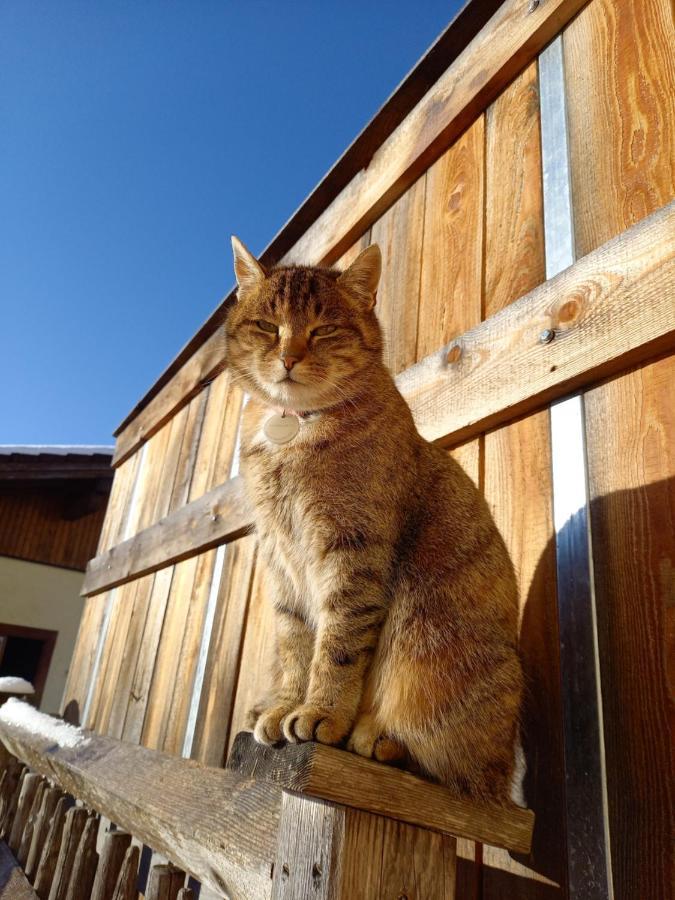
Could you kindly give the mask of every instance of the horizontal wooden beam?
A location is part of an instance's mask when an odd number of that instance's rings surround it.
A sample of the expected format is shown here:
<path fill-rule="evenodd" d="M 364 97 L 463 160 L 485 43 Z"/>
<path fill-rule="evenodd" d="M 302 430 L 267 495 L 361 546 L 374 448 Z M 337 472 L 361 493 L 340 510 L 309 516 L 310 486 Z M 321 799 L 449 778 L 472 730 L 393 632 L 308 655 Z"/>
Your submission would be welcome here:
<path fill-rule="evenodd" d="M 0 710 L 0 738 L 9 751 L 35 771 L 53 780 L 57 785 L 199 879 L 217 893 L 242 900 L 270 897 L 270 865 L 275 858 L 282 789 L 226 770 L 205 767 L 193 762 L 68 726 L 17 701 L 9 701 Z"/>
<path fill-rule="evenodd" d="M 675 200 L 462 336 L 401 374 L 396 382 L 411 407 L 419 432 L 428 440 L 446 444 L 458 442 L 538 408 L 578 388 L 597 381 L 675 346 Z"/>
<path fill-rule="evenodd" d="M 433 830 L 525 853 L 529 852 L 534 822 L 534 812 L 514 806 L 480 805 L 458 798 L 445 788 L 400 770 L 319 743 L 308 743 L 278 747 L 264 747 L 256 743 L 251 734 L 242 731 L 235 739 L 227 764 L 228 768 L 242 775 L 264 779 L 287 789 L 328 801 L 356 808 Z"/>
<path fill-rule="evenodd" d="M 557 398 L 675 346 L 675 200 L 519 300 L 400 375 L 396 383 L 412 409 L 417 426 L 426 439 L 447 445 L 455 444 L 540 407 Z M 252 524 L 240 478 L 224 484 L 90 562 L 81 593 L 89 595 L 100 592 L 237 538 Z"/>
<path fill-rule="evenodd" d="M 89 562 L 81 591 L 81 595 L 93 595 L 155 571 L 242 536 L 251 526 L 252 516 L 246 500 L 242 478 L 236 477 L 215 488 L 196 500 L 176 510 L 131 538 L 113 547 Z"/>
<path fill-rule="evenodd" d="M 416 105 L 364 163 L 363 167 L 337 195 L 282 259 L 310 264 L 333 264 L 470 125 L 510 82 L 582 8 L 588 0 L 546 0 L 537 4 L 526 0 L 506 0 Z M 123 461 L 198 391 L 206 359 L 210 357 L 214 338 L 234 297 L 228 296 L 201 329 L 205 342 L 166 382 L 146 405 L 139 404 L 134 419 L 127 418 L 116 434 L 119 443 L 113 464 Z"/>

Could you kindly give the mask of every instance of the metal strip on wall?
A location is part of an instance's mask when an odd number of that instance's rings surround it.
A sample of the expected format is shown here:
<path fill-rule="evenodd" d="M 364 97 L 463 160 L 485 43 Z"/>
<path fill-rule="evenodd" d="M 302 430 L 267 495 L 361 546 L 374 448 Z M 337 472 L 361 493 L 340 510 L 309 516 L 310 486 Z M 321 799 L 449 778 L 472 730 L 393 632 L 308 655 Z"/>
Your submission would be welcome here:
<path fill-rule="evenodd" d="M 564 744 L 569 896 L 579 900 L 609 900 L 613 897 L 602 720 L 602 708 L 586 463 L 583 398 L 578 394 L 550 406 L 554 519 L 556 546 Z M 574 263 L 575 253 L 562 36 L 558 36 L 539 57 L 539 75 L 546 269 L 548 279 Z M 545 338 L 555 340 L 555 333 Z"/>

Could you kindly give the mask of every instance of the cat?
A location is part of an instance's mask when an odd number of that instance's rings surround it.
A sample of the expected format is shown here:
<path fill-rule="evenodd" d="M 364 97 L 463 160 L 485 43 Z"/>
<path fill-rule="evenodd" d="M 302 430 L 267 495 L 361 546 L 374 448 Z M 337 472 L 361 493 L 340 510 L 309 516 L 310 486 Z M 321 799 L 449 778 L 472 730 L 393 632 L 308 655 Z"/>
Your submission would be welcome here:
<path fill-rule="evenodd" d="M 382 357 L 382 333 L 374 311 L 382 259 L 377 245 L 368 246 L 345 270 L 293 265 L 265 269 L 237 238 L 232 238 L 238 294 L 224 324 L 225 355 L 232 378 L 250 395 L 242 417 L 240 465 L 251 504 L 276 622 L 276 654 L 269 695 L 250 713 L 255 739 L 264 744 L 313 740 L 342 745 L 361 756 L 409 767 L 470 799 L 509 803 L 523 681 L 517 646 L 518 600 L 513 565 L 484 499 L 458 463 L 444 450 L 422 439 Z M 269 427 L 281 424 L 284 443 Z"/>

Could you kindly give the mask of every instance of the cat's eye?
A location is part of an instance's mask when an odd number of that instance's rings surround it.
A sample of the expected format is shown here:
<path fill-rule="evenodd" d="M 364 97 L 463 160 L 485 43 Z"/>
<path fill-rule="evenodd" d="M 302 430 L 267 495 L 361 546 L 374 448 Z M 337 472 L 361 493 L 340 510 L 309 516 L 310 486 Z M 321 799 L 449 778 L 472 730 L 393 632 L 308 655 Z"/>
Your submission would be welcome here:
<path fill-rule="evenodd" d="M 331 334 L 337 330 L 337 326 L 333 325 L 326 325 L 316 328 L 310 333 L 315 336 L 322 336 Z"/>
<path fill-rule="evenodd" d="M 272 333 L 276 334 L 278 330 L 277 326 L 275 324 L 268 322 L 264 320 L 257 320 L 255 324 L 261 330 L 268 333 Z"/>

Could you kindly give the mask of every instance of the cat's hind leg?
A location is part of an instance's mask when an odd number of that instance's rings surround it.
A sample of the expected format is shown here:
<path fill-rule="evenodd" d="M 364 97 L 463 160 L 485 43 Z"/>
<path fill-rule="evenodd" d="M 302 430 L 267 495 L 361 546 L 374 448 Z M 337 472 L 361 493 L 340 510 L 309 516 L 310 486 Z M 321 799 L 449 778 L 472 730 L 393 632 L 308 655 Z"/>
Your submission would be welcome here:
<path fill-rule="evenodd" d="M 383 732 L 373 713 L 361 712 L 358 717 L 353 728 L 347 744 L 347 749 L 363 757 L 376 759 L 378 761 L 392 764 L 405 762 L 408 755 L 406 749 L 399 741 Z"/>

